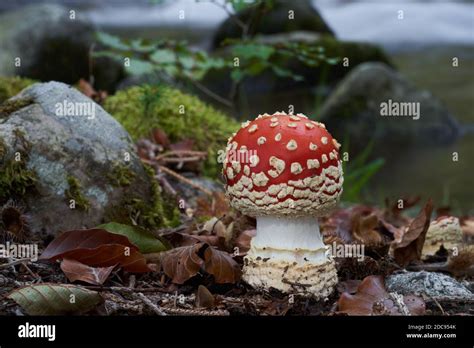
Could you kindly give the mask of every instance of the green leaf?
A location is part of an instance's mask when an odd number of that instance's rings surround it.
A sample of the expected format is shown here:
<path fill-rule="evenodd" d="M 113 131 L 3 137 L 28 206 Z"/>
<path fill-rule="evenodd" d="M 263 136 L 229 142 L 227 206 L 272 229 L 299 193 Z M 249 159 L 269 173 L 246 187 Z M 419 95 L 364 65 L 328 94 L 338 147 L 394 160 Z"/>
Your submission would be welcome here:
<path fill-rule="evenodd" d="M 233 81 L 238 82 L 240 82 L 246 75 L 246 73 L 240 69 L 237 68 L 232 70 L 230 75 Z"/>
<path fill-rule="evenodd" d="M 151 73 L 155 71 L 155 68 L 153 64 L 147 61 L 146 61 L 139 59 L 134 58 L 130 59 L 130 66 L 126 68 L 127 72 L 128 72 L 133 75 L 138 75 L 147 74 Z"/>
<path fill-rule="evenodd" d="M 228 2 L 230 3 L 235 12 L 237 12 L 241 11 L 246 8 L 254 5 L 256 1 L 254 0 L 229 0 Z"/>
<path fill-rule="evenodd" d="M 98 41 L 106 46 L 107 46 L 113 49 L 122 50 L 129 50 L 130 46 L 126 44 L 118 37 L 109 34 L 104 32 L 97 32 L 96 35 Z"/>
<path fill-rule="evenodd" d="M 275 53 L 275 48 L 271 46 L 267 45 L 258 44 L 252 43 L 244 43 L 233 46 L 232 50 L 232 54 L 237 57 L 244 59 L 257 58 L 265 61 L 269 59 L 272 54 Z"/>
<path fill-rule="evenodd" d="M 54 315 L 77 314 L 85 313 L 96 307 L 100 303 L 102 302 L 102 298 L 98 292 L 92 291 L 79 286 L 71 285 L 55 284 L 46 283 L 27 286 L 12 291 L 7 297 L 13 300 L 24 309 L 28 315 Z"/>
<path fill-rule="evenodd" d="M 169 49 L 159 49 L 157 50 L 151 54 L 150 59 L 154 62 L 160 64 L 166 64 L 175 63 L 176 59 L 175 55 L 173 51 Z"/>
<path fill-rule="evenodd" d="M 159 252 L 164 251 L 169 249 L 170 247 L 169 243 L 165 240 L 160 238 L 155 237 L 152 233 L 138 226 L 131 226 L 118 223 L 114 222 L 109 223 L 100 225 L 96 228 L 101 228 L 106 230 L 109 232 L 117 234 L 122 235 L 128 238 L 130 242 L 137 246 L 139 250 L 142 254 Z"/>

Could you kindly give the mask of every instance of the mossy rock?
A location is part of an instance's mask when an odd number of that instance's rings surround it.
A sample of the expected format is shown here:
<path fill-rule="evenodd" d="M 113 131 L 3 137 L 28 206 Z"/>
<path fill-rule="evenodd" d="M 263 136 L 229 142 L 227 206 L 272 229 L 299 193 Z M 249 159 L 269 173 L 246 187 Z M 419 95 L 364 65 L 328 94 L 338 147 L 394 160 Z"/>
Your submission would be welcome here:
<path fill-rule="evenodd" d="M 118 120 L 135 140 L 144 137 L 148 137 L 154 128 L 160 128 L 166 133 L 172 142 L 188 139 L 192 139 L 196 150 L 207 151 L 208 156 L 203 173 L 214 178 L 220 169 L 220 165 L 217 161 L 218 151 L 225 148 L 226 141 L 230 135 L 238 129 L 238 123 L 200 100 L 196 97 L 166 86 L 157 86 L 143 85 L 125 89 L 106 99 L 104 108 Z"/>
<path fill-rule="evenodd" d="M 36 82 L 36 81 L 31 79 L 15 76 L 13 77 L 0 77 L 0 104 L 12 97 L 18 94 L 20 91 Z"/>
<path fill-rule="evenodd" d="M 0 119 L 0 207 L 9 201 L 19 202 L 25 209 L 31 231 L 42 236 L 55 235 L 59 232 L 79 228 L 89 228 L 112 221 L 127 224 L 135 223 L 143 227 L 152 229 L 173 226 L 179 221 L 178 204 L 162 192 L 156 181 L 142 163 L 137 155 L 131 138 L 122 126 L 98 105 L 94 104 L 95 118 L 89 118 L 83 115 L 59 116 L 55 113 L 56 105 L 64 100 L 74 103 L 94 103 L 91 100 L 70 86 L 56 82 L 35 84 L 1 105 L 0 109 L 6 105 L 11 105 Z M 20 107 L 12 107 L 14 102 L 20 103 Z M 26 105 L 22 100 L 29 100 Z"/>

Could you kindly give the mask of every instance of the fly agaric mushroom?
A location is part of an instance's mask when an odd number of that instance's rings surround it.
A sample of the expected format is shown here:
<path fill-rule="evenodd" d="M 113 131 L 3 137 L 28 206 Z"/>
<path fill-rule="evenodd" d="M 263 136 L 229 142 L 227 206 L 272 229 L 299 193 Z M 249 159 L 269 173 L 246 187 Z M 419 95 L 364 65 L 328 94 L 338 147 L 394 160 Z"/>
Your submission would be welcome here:
<path fill-rule="evenodd" d="M 275 288 L 283 292 L 325 298 L 331 293 L 338 279 L 334 261 L 328 254 L 319 231 L 318 217 L 324 216 L 335 207 L 342 192 L 343 176 L 338 150 L 340 146 L 321 123 L 309 120 L 304 114 L 291 115 L 281 112 L 272 115 L 266 114 L 258 116 L 254 121 L 242 123 L 242 128 L 229 139 L 224 162 L 223 174 L 226 182 L 226 192 L 232 206 L 244 214 L 255 217 L 257 221 L 257 233 L 251 242 L 251 248 L 245 258 L 243 279 L 255 288 L 264 289 Z"/>

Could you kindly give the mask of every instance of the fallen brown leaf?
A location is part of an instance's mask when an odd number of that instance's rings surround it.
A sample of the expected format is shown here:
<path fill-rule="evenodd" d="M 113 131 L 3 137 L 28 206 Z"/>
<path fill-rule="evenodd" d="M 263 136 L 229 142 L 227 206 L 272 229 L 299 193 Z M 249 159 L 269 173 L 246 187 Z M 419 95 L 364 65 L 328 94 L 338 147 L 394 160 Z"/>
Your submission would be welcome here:
<path fill-rule="evenodd" d="M 97 285 L 102 285 L 107 279 L 111 273 L 115 266 L 103 267 L 91 267 L 80 262 L 75 260 L 67 259 L 63 259 L 60 266 L 62 271 L 64 272 L 66 276 L 71 282 L 78 281 L 82 281 L 90 284 Z"/>
<path fill-rule="evenodd" d="M 169 138 L 168 137 L 166 133 L 162 129 L 158 128 L 154 128 L 152 131 L 153 140 L 154 140 L 156 144 L 163 146 L 164 148 L 168 148 L 170 144 Z"/>
<path fill-rule="evenodd" d="M 245 255 L 250 249 L 251 241 L 256 235 L 256 229 L 250 229 L 242 232 L 238 235 L 234 242 L 234 248 L 237 247 L 238 249 L 238 254 L 241 255 Z"/>
<path fill-rule="evenodd" d="M 208 273 L 213 275 L 216 283 L 235 283 L 241 278 L 242 272 L 239 266 L 229 253 L 222 251 L 216 249 L 212 247 L 208 247 L 204 253 L 204 259 L 205 261 L 204 270 Z"/>
<path fill-rule="evenodd" d="M 79 80 L 78 88 L 83 94 L 92 99 L 98 103 L 102 103 L 107 97 L 108 96 L 107 92 L 102 90 L 98 91 L 95 90 L 89 82 L 83 79 Z"/>
<path fill-rule="evenodd" d="M 203 285 L 199 285 L 196 296 L 196 306 L 202 308 L 206 308 L 211 309 L 215 307 L 215 299 L 211 292 L 204 286 Z"/>
<path fill-rule="evenodd" d="M 433 209 L 433 205 L 431 200 L 429 200 L 417 216 L 408 227 L 405 233 L 403 234 L 400 242 L 392 244 L 394 252 L 394 257 L 396 262 L 403 267 L 407 265 L 412 261 L 421 259 L 422 250 L 425 239 L 426 233 L 429 227 L 431 214 Z"/>
<path fill-rule="evenodd" d="M 146 260 L 135 245 L 134 245 L 124 236 L 112 233 L 102 229 L 90 229 L 86 230 L 74 230 L 63 233 L 51 242 L 44 251 L 39 259 L 53 261 L 66 258 L 78 261 L 89 266 L 96 267 L 106 267 L 118 265 L 126 271 L 139 273 L 151 271 L 146 264 Z"/>
<path fill-rule="evenodd" d="M 189 279 L 196 275 L 199 271 L 204 262 L 204 261 L 198 254 L 201 249 L 206 245 L 200 242 L 195 244 L 176 248 L 163 253 L 161 263 L 163 270 L 168 277 L 171 278 L 172 282 L 178 284 L 182 284 Z"/>
<path fill-rule="evenodd" d="M 425 313 L 425 303 L 421 298 L 414 296 L 403 296 L 387 293 L 382 276 L 367 276 L 360 284 L 355 295 L 345 292 L 341 295 L 338 301 L 338 311 L 350 315 L 421 315 Z"/>

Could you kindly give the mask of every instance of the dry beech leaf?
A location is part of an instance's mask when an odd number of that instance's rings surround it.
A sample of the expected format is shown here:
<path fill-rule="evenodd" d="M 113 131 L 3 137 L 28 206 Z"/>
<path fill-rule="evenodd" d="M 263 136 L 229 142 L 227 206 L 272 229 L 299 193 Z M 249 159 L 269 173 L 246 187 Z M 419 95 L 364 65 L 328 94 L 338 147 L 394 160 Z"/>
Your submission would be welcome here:
<path fill-rule="evenodd" d="M 208 247 L 204 253 L 204 257 L 205 261 L 204 270 L 208 273 L 213 275 L 216 283 L 234 283 L 240 280 L 242 273 L 240 267 L 230 254 L 226 252 L 215 249 L 212 247 Z"/>
<path fill-rule="evenodd" d="M 205 261 L 199 257 L 198 252 L 206 245 L 202 243 L 197 243 L 190 245 L 176 248 L 163 253 L 161 263 L 164 273 L 171 279 L 173 283 L 182 284 L 187 280 L 196 275 Z"/>
<path fill-rule="evenodd" d="M 199 285 L 196 296 L 196 306 L 202 308 L 206 308 L 211 309 L 215 307 L 215 299 L 211 292 L 204 286 L 203 285 Z"/>
<path fill-rule="evenodd" d="M 118 265 L 126 271 L 140 273 L 150 271 L 143 256 L 135 245 L 131 244 L 127 238 L 118 234 L 110 233 L 102 229 L 90 229 L 88 230 L 75 230 L 66 232 L 60 235 L 49 244 L 40 257 L 39 259 L 53 261 L 65 258 L 75 260 L 92 267 L 106 267 Z"/>
<path fill-rule="evenodd" d="M 198 242 L 198 243 L 173 249 L 163 253 L 161 263 L 164 273 L 171 279 L 173 283 L 182 284 L 189 279 L 198 274 L 201 268 L 206 272 L 213 275 L 216 283 L 235 283 L 240 279 L 241 275 L 240 267 L 230 254 L 226 252 L 218 250 L 205 243 Z M 203 250 L 205 254 L 201 257 Z"/>
<path fill-rule="evenodd" d="M 166 148 L 171 144 L 167 135 L 163 130 L 158 128 L 154 128 L 152 132 L 153 139 L 157 145 L 158 144 L 161 145 Z"/>
<path fill-rule="evenodd" d="M 192 151 L 194 146 L 194 140 L 192 139 L 184 139 L 184 140 L 174 143 L 170 144 L 169 147 L 172 151 Z"/>
<path fill-rule="evenodd" d="M 421 259 L 422 250 L 425 239 L 426 233 L 429 227 L 431 214 L 433 209 L 433 205 L 431 200 L 429 200 L 417 216 L 411 223 L 404 234 L 403 234 L 400 242 L 393 244 L 395 262 L 404 267 L 412 261 Z"/>
<path fill-rule="evenodd" d="M 75 260 L 67 259 L 63 259 L 60 266 L 62 270 L 66 276 L 71 282 L 78 281 L 82 281 L 90 284 L 97 285 L 102 285 L 108 278 L 115 267 L 116 266 L 102 267 L 91 267 L 80 262 Z"/>
<path fill-rule="evenodd" d="M 251 241 L 256 235 L 256 229 L 250 229 L 242 232 L 238 235 L 234 242 L 234 247 L 237 247 L 239 255 L 245 255 L 250 249 Z"/>
<path fill-rule="evenodd" d="M 377 216 L 373 213 L 366 216 L 363 216 L 359 214 L 355 216 L 352 220 L 352 232 L 353 238 L 359 242 L 364 244 L 367 246 L 374 246 L 382 244 L 383 240 L 381 235 L 376 229 L 379 224 L 379 220 Z"/>
<path fill-rule="evenodd" d="M 347 292 L 343 292 L 338 301 L 338 308 L 340 313 L 345 313 L 349 315 L 404 315 L 403 311 L 396 302 L 396 300 L 389 294 L 385 288 L 382 276 L 368 276 L 358 286 L 356 294 L 353 295 Z M 399 295 L 403 306 L 411 315 L 422 315 L 425 311 L 425 303 L 421 298 L 414 296 L 403 296 Z"/>
<path fill-rule="evenodd" d="M 79 286 L 73 285 L 42 283 L 44 284 L 38 284 L 26 286 L 12 291 L 7 297 L 13 300 L 25 310 L 28 315 L 54 315 L 77 314 L 85 313 L 96 307 L 100 303 L 102 302 L 102 298 L 98 292 L 92 291 Z"/>

